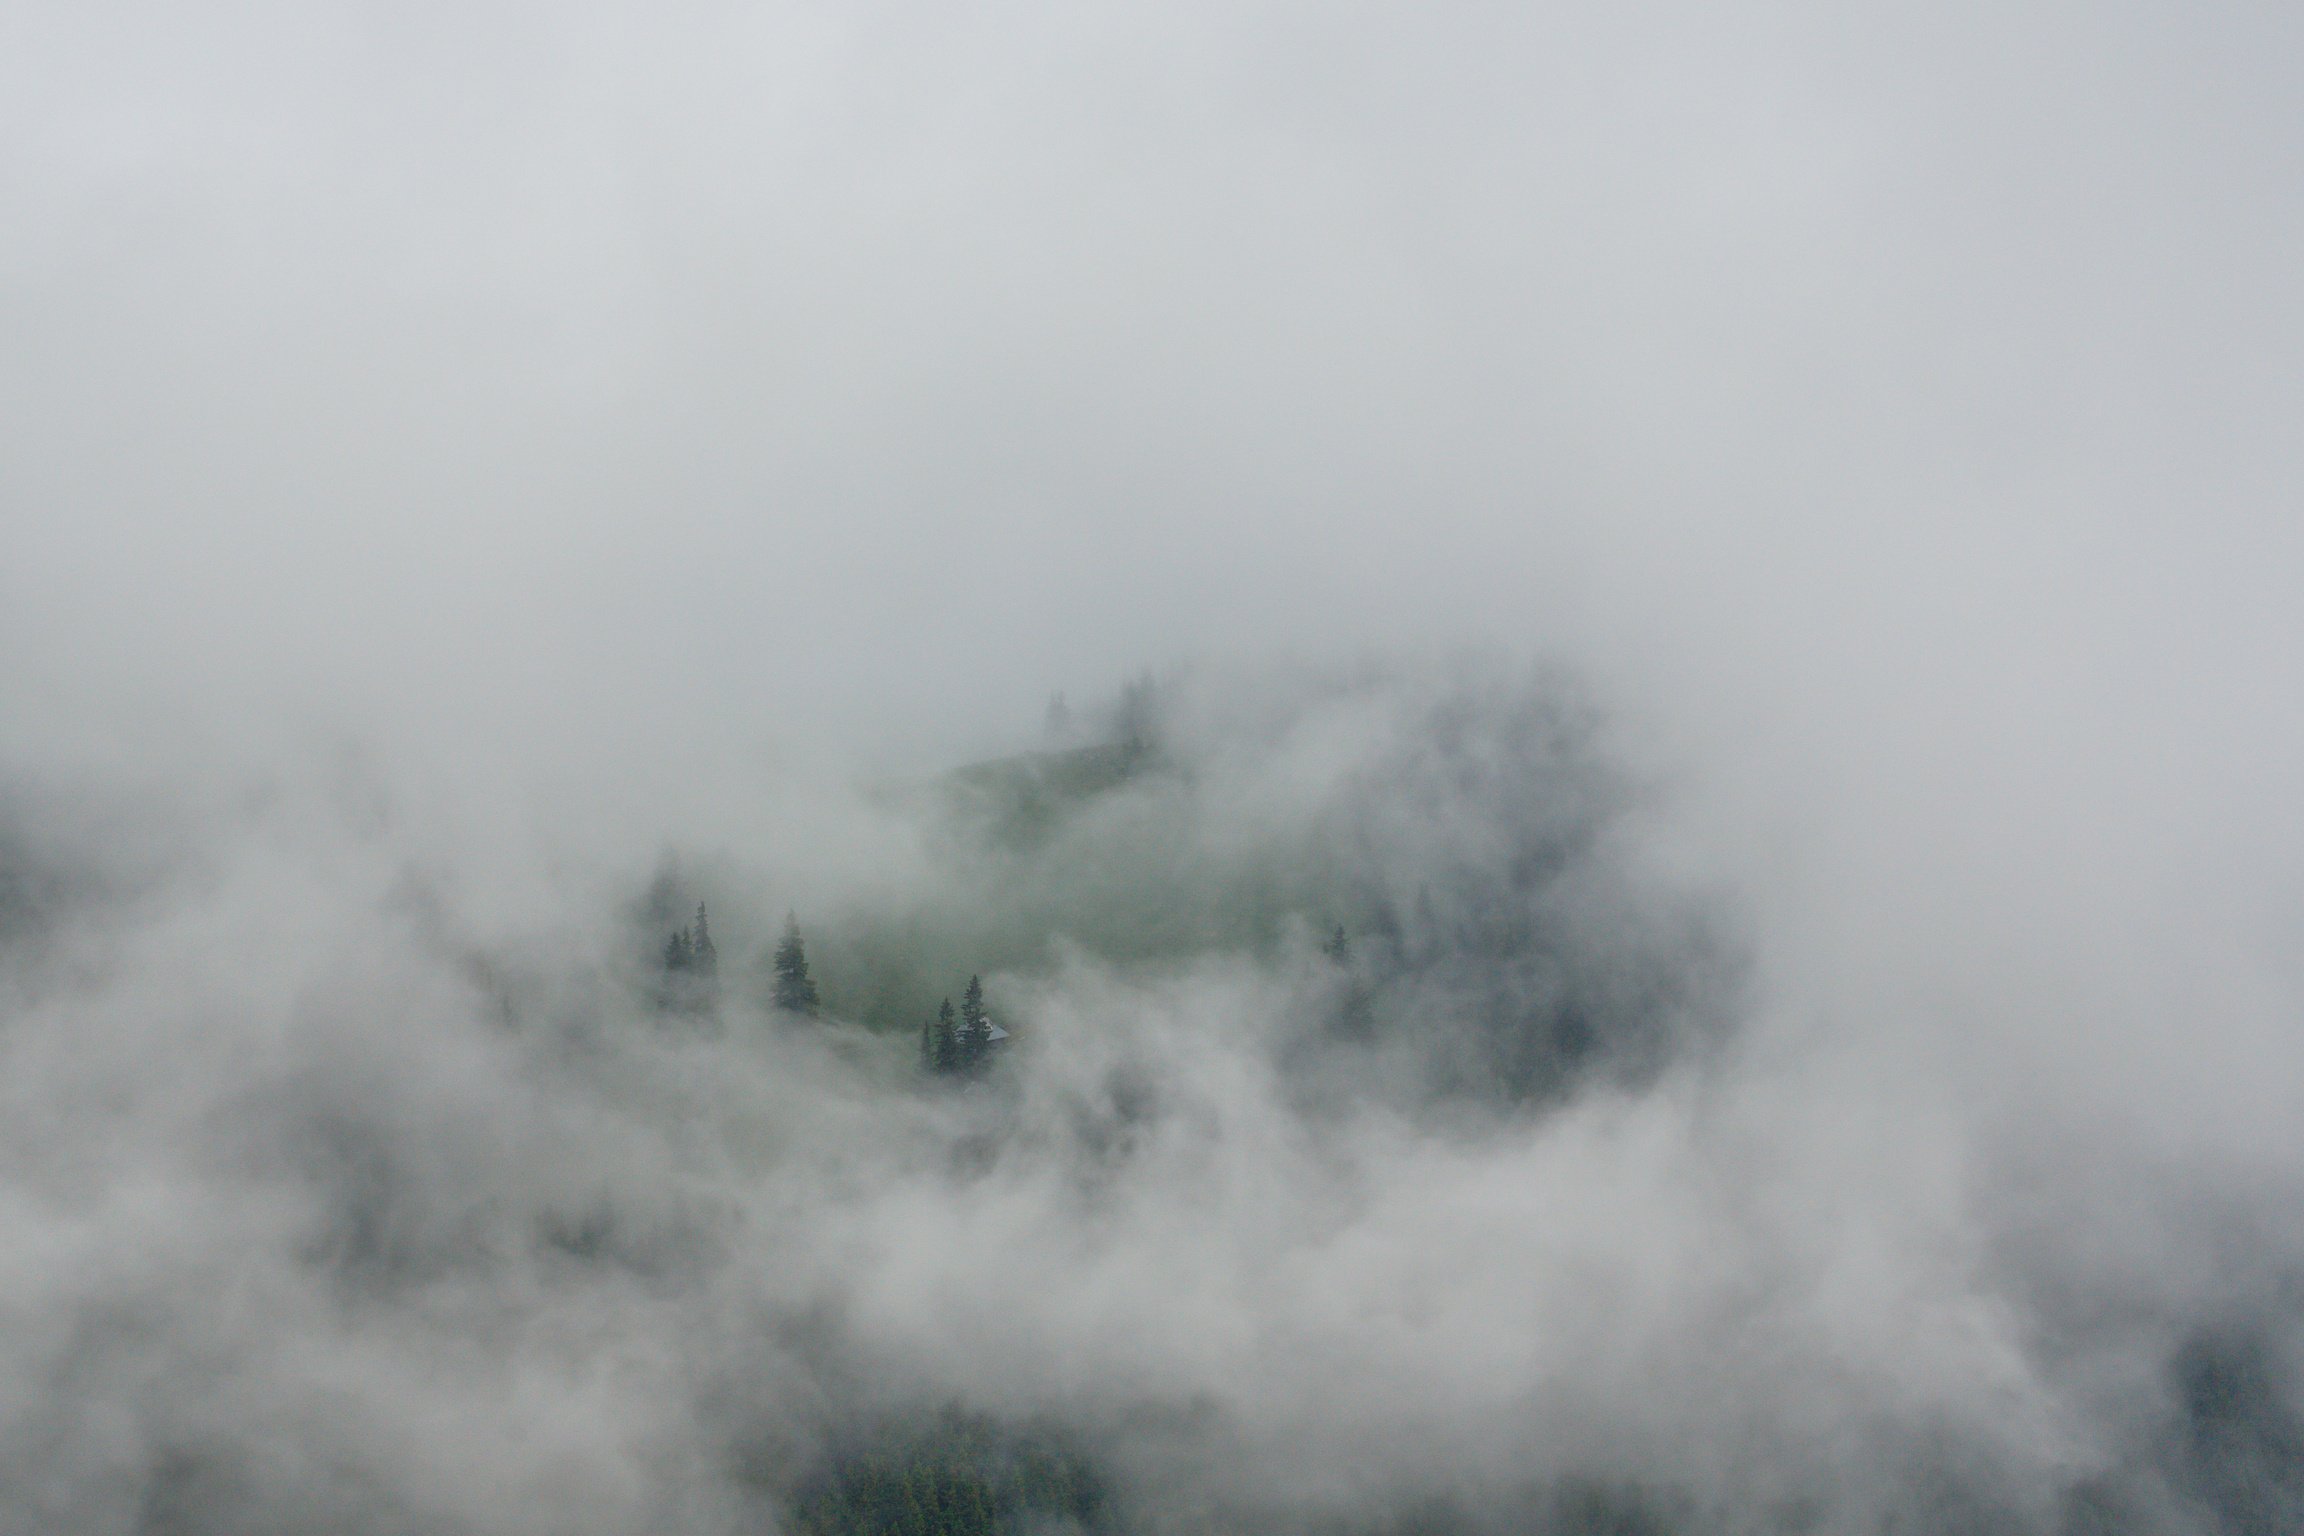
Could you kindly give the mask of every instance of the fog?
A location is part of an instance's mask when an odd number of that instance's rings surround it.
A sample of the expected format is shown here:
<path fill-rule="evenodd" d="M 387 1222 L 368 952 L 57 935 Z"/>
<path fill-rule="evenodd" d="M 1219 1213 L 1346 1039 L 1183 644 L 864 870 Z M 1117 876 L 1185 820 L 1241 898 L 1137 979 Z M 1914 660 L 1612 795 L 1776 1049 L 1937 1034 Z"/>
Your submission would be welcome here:
<path fill-rule="evenodd" d="M 72 1533 L 924 1530 L 854 1501 L 887 1465 L 984 1491 L 1003 1528 L 1139 1531 L 2284 1531 L 2304 1523 L 2304 720 L 2304 435 L 2302 23 L 2290 8 L 1362 7 L 80 6 L 9 0 L 0 36 L 0 1529 Z M 918 1031 L 976 973 L 1010 1042 L 975 1076 L 924 1070 Z M 769 960 L 790 914 L 809 944 L 822 1009 L 776 1008 Z M 705 901 L 721 969 L 699 992 L 659 958 Z"/>

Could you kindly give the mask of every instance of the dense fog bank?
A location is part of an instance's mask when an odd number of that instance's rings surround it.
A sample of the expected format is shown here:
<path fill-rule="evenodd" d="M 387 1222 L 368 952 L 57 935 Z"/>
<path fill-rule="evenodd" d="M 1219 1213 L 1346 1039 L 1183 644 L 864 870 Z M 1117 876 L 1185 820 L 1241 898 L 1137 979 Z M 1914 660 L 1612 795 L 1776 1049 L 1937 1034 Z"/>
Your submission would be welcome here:
<path fill-rule="evenodd" d="M 948 776 L 863 787 L 841 802 L 860 866 L 781 858 L 776 828 L 815 848 L 838 792 L 759 786 L 761 836 L 635 859 L 629 834 L 588 864 L 466 849 L 318 772 L 214 803 L 25 769 L 8 782 L 0 1040 L 0 1528 L 66 1533 L 979 1530 L 2257 1532 L 2304 1518 L 2304 1285 L 2297 1181 L 2149 1152 L 2105 1126 L 2094 1144 L 2027 1137 L 1865 1043 L 1770 1029 L 1769 960 L 1733 889 L 1658 854 L 1671 807 L 1612 746 L 1603 712 L 1556 676 L 1466 665 L 1172 678 L 1066 740 Z M 922 1067 L 924 1011 L 978 972 L 1007 1042 L 969 1076 Z M 663 935 L 706 901 L 721 960 L 709 988 L 664 989 Z M 778 1009 L 770 956 L 788 910 L 815 955 L 820 1008 Z"/>
<path fill-rule="evenodd" d="M 2304 5 L 1357 4 L 630 0 L 425 4 L 0 2 L 0 1536 L 914 1536 L 1087 1530 L 1102 1536 L 2231 1535 L 2304 1530 L 2304 432 Z"/>

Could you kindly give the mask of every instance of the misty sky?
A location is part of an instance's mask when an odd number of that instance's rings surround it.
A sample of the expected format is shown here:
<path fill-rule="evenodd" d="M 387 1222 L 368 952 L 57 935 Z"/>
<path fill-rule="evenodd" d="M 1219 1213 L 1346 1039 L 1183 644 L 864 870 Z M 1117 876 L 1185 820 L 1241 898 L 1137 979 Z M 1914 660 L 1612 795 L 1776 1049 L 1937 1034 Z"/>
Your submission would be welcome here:
<path fill-rule="evenodd" d="M 1184 660 L 1484 647 L 1561 655 L 1589 676 L 1676 795 L 1695 856 L 1748 884 L 1822 1007 L 1893 978 L 1941 1024 L 1983 990 L 2158 1083 L 2177 1034 L 2219 1125 L 2285 1125 L 2304 1090 L 2245 1065 L 2290 1036 L 2300 991 L 2304 404 L 2304 21 L 2293 6 L 1361 6 L 68 5 L 12 0 L 0 9 L 0 696 L 17 767 L 165 775 L 341 734 L 473 779 L 727 788 L 778 762 L 917 766 L 1027 741 L 1045 697 Z"/>

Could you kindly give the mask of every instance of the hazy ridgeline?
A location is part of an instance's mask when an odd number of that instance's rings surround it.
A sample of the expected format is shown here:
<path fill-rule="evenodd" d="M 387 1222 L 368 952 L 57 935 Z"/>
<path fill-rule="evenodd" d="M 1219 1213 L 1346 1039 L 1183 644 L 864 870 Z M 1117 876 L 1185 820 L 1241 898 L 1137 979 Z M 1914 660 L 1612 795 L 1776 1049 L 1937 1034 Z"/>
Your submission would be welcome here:
<path fill-rule="evenodd" d="M 51 777 L 12 781 L 1 826 L 0 1530 L 75 1533 L 928 1531 L 2271 1532 L 2304 1524 L 2303 1297 L 2295 1188 L 2105 1154 L 1990 1156 L 1980 1128 L 1914 1178 L 1844 1154 L 1846 1119 L 1905 1115 L 1893 1091 L 1751 1048 L 1754 994 L 1734 897 L 1668 873 L 1643 789 L 1611 760 L 1601 715 L 1559 683 L 1474 668 L 1176 682 L 1050 750 L 834 801 L 762 785 L 764 834 L 632 866 L 504 868 L 433 834 L 377 783 L 338 770 L 205 801 Z M 919 1023 L 977 971 L 1012 1042 L 982 1079 L 958 1085 L 919 1070 Z M 655 957 L 700 899 L 721 951 L 716 995 L 666 1001 Z M 825 1001 L 813 1019 L 771 1009 L 767 958 L 789 909 L 799 915 Z"/>

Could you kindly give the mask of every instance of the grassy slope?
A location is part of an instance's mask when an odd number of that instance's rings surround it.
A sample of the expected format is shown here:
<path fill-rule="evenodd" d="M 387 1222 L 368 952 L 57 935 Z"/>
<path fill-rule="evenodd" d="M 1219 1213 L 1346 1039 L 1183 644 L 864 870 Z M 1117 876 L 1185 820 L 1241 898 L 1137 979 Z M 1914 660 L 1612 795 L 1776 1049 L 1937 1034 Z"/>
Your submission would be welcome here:
<path fill-rule="evenodd" d="M 1275 941 L 1292 912 L 1325 922 L 1316 870 L 1304 868 L 1304 849 L 1217 849 L 1202 835 L 1189 777 L 1150 749 L 1128 742 L 1028 754 L 969 765 L 913 792 L 930 825 L 949 888 L 906 909 L 849 913 L 822 923 L 809 949 L 829 1007 L 876 1029 L 916 1029 L 946 995 L 956 999 L 971 974 L 1037 969 L 1051 962 L 1059 938 L 1118 962 L 1156 961 L 1212 948 L 1262 948 Z"/>

